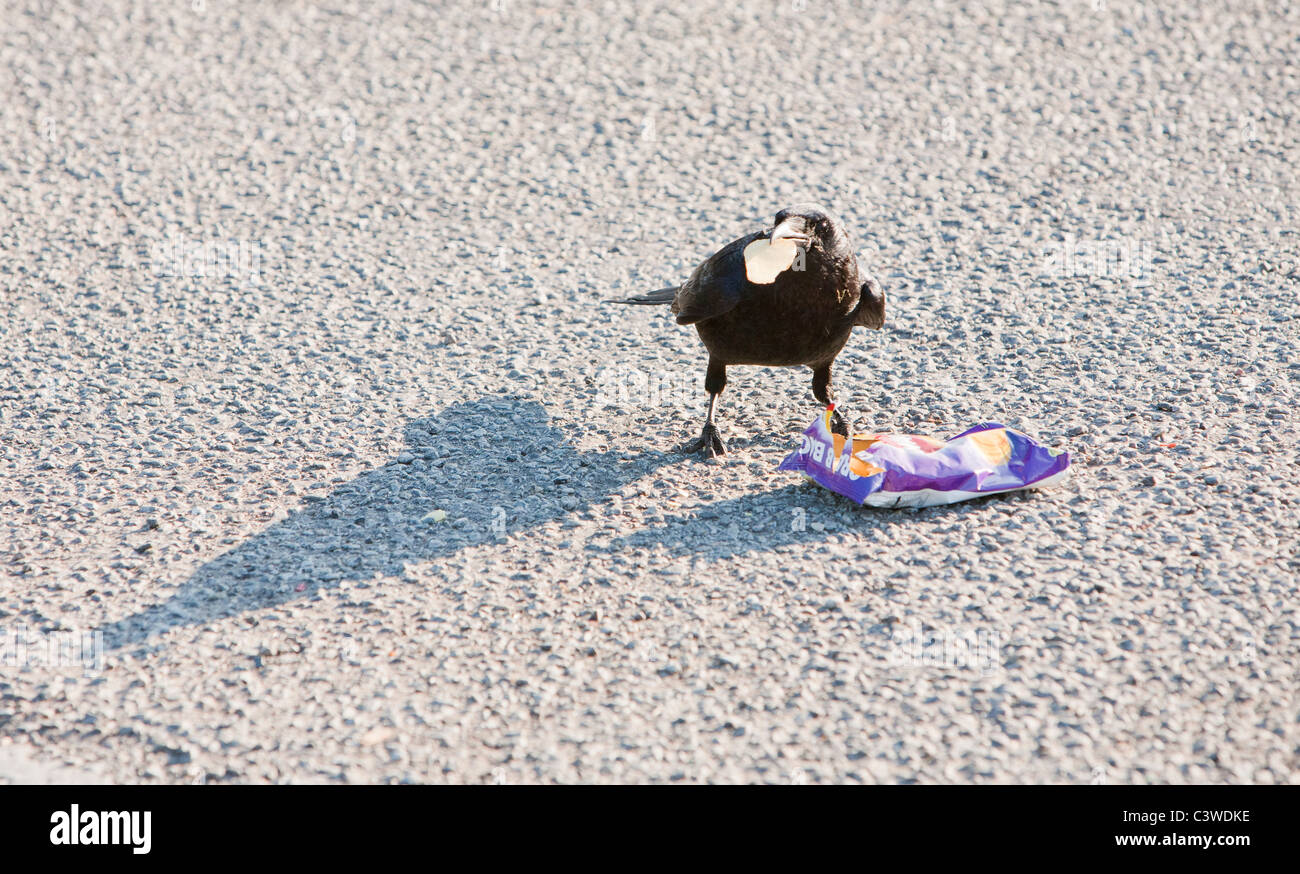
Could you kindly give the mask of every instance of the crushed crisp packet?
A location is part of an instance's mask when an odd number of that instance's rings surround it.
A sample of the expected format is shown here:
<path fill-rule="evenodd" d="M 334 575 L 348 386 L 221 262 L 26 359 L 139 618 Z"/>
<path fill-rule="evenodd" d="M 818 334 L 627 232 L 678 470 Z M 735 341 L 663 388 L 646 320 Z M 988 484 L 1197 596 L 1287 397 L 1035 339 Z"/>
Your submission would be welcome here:
<path fill-rule="evenodd" d="M 892 433 L 855 435 L 851 442 L 830 432 L 831 408 L 803 432 L 801 446 L 782 461 L 779 470 L 802 471 L 817 483 L 856 502 L 875 507 L 921 507 L 946 504 L 999 493 L 1058 484 L 1069 475 L 1070 456 L 1064 451 L 1045 447 L 1020 432 L 992 422 L 977 425 L 944 442 L 927 436 Z"/>

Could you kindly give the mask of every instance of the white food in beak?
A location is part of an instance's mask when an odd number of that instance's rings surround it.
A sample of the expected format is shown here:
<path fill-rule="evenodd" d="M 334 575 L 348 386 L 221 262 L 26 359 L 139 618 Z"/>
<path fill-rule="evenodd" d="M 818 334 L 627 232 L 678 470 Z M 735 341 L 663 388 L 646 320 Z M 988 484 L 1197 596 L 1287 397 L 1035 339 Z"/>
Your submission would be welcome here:
<path fill-rule="evenodd" d="M 770 241 L 768 237 L 762 237 L 746 246 L 743 255 L 747 279 L 754 284 L 773 284 L 778 275 L 791 267 L 798 253 L 798 247 L 794 241 L 787 239 L 778 239 Z"/>

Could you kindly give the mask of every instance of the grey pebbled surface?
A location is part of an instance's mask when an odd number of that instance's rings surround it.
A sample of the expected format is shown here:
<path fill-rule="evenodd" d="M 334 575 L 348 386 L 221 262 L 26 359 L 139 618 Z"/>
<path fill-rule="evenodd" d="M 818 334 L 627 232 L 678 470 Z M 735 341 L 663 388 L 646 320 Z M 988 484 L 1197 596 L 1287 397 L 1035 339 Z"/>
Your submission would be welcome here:
<path fill-rule="evenodd" d="M 0 781 L 89 772 L 113 781 L 1295 782 L 1298 764 L 1300 252 L 1297 230 L 1298 10 L 1274 3 L 794 3 L 586 4 L 202 3 L 3 4 L 0 14 L 0 358 L 0 632 L 103 631 L 102 668 L 7 662 L 0 677 L 0 735 L 26 750 Z M 698 431 L 703 357 L 693 332 L 673 327 L 666 311 L 604 307 L 597 301 L 680 281 L 697 261 L 792 201 L 812 198 L 840 213 L 891 297 L 885 331 L 856 333 L 836 370 L 840 398 L 862 427 L 948 434 L 996 418 L 1075 453 L 1075 478 L 1054 491 L 915 512 L 860 511 L 774 468 L 815 412 L 806 372 L 735 369 L 719 414 L 733 453 L 711 464 L 664 452 Z M 177 251 L 223 256 L 200 277 Z M 1052 270 L 1067 236 L 1082 254 Z M 1082 257 L 1109 244 L 1125 261 Z"/>

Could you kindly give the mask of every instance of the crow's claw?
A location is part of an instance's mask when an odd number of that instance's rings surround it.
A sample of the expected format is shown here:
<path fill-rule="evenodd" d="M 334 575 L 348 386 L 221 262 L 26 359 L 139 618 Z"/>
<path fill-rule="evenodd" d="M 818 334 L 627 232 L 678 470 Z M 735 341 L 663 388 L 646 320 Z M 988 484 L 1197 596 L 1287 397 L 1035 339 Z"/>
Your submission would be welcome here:
<path fill-rule="evenodd" d="M 850 429 L 848 423 L 837 410 L 831 412 L 830 429 L 833 434 L 837 434 L 847 438 L 851 437 Z"/>
<path fill-rule="evenodd" d="M 699 452 L 710 458 L 726 454 L 726 447 L 716 426 L 711 423 L 704 426 L 699 437 L 681 447 L 680 452 L 687 454 Z"/>

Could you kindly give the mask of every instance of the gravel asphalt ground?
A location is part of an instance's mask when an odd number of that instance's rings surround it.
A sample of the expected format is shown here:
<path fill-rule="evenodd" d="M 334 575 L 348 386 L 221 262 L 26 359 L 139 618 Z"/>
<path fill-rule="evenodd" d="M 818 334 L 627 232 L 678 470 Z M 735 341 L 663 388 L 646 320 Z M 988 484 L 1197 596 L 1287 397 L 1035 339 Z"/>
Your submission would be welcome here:
<path fill-rule="evenodd" d="M 221 782 L 1300 783 L 1300 223 L 1300 5 L 1272 2 L 878 2 L 480 3 L 2 2 L 0 21 L 0 781 Z M 1073 454 L 1074 476 L 1058 488 L 919 511 L 863 510 L 775 468 L 816 413 L 806 370 L 735 368 L 719 411 L 730 454 L 710 462 L 673 453 L 703 418 L 703 349 L 665 310 L 607 306 L 601 301 L 677 282 L 713 250 L 805 199 L 837 212 L 890 298 L 884 331 L 857 330 L 835 371 L 840 400 L 859 428 L 951 435 L 979 421 L 999 420 Z"/>

